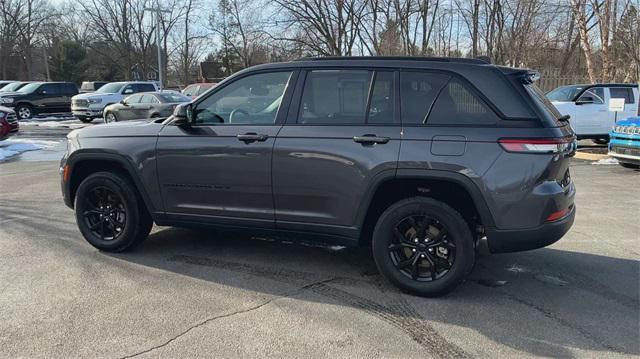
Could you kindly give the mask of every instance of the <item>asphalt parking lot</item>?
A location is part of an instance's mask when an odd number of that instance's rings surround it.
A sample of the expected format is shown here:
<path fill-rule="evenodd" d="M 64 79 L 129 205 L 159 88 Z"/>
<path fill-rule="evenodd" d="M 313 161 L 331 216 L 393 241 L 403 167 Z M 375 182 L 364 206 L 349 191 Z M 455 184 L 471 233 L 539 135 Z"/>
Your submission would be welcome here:
<path fill-rule="evenodd" d="M 0 164 L 0 357 L 196 357 L 358 357 L 418 358 L 433 357 L 617 357 L 640 356 L 640 196 L 637 192 L 640 173 L 614 165 L 598 165 L 574 159 L 571 170 L 577 189 L 577 220 L 568 235 L 548 248 L 522 253 L 491 255 L 484 248 L 469 280 L 448 296 L 431 300 L 399 293 L 378 275 L 367 249 L 328 248 L 218 232 L 155 227 L 149 239 L 132 253 L 114 255 L 99 252 L 85 242 L 76 227 L 73 212 L 63 205 L 60 194 L 56 149 L 47 154 L 32 153 Z"/>

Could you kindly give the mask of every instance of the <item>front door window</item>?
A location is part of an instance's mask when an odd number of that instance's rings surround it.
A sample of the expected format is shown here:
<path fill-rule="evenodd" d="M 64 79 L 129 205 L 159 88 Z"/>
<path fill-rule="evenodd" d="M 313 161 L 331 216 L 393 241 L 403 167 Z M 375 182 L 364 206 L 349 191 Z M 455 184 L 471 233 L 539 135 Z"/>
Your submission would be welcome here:
<path fill-rule="evenodd" d="M 278 111 L 292 72 L 282 72 L 264 73 L 252 75 L 237 80 L 211 95 L 196 105 L 194 111 L 195 116 L 194 123 L 204 125 L 237 124 L 267 125 L 275 123 Z"/>

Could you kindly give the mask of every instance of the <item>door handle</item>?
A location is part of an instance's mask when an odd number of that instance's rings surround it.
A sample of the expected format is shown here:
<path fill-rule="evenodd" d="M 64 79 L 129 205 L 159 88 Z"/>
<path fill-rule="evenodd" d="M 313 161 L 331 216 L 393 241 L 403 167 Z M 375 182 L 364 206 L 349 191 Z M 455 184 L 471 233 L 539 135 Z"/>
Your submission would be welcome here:
<path fill-rule="evenodd" d="M 359 143 L 365 145 L 379 144 L 383 144 L 388 143 L 390 139 L 387 137 L 379 137 L 375 135 L 371 134 L 364 134 L 366 135 L 358 136 L 354 136 L 353 139 L 354 142 Z"/>
<path fill-rule="evenodd" d="M 255 141 L 262 142 L 263 142 L 267 140 L 269 136 L 265 134 L 259 134 L 251 132 L 252 133 L 239 134 L 237 135 L 237 139 L 246 143 L 257 142 Z"/>

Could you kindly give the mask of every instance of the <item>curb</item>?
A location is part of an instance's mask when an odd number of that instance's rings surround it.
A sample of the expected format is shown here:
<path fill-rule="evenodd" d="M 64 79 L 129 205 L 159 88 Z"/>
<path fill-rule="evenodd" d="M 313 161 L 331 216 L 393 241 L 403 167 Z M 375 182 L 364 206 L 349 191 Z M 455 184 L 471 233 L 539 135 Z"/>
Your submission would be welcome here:
<path fill-rule="evenodd" d="M 597 161 L 606 158 L 610 157 L 609 156 L 605 154 L 598 154 L 583 152 L 577 151 L 574 157 L 578 159 L 593 161 Z"/>

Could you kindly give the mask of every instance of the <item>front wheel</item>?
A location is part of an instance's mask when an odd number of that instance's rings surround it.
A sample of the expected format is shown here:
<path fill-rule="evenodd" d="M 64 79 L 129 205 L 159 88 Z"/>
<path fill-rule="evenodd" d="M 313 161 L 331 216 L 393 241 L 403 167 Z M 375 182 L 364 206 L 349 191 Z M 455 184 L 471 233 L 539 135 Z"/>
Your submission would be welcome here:
<path fill-rule="evenodd" d="M 80 117 L 78 118 L 81 122 L 85 123 L 89 123 L 93 121 L 93 118 L 87 117 Z"/>
<path fill-rule="evenodd" d="M 153 222 L 146 208 L 139 197 L 133 184 L 124 176 L 107 172 L 98 172 L 87 177 L 78 187 L 74 205 L 77 225 L 85 239 L 92 245 L 101 250 L 109 252 L 120 252 L 132 249 L 144 240 L 150 232 Z"/>
<path fill-rule="evenodd" d="M 607 138 L 601 138 L 597 139 L 593 139 L 592 142 L 599 145 L 605 145 L 609 143 L 609 139 Z"/>
<path fill-rule="evenodd" d="M 115 114 L 112 112 L 107 112 L 104 117 L 104 122 L 106 123 L 110 123 L 117 122 L 117 118 Z"/>
<path fill-rule="evenodd" d="M 402 200 L 390 206 L 380 217 L 374 230 L 372 247 L 374 260 L 381 274 L 403 291 L 422 296 L 440 296 L 452 291 L 470 273 L 475 261 L 475 253 L 472 235 L 466 222 L 458 212 L 443 202 L 423 197 L 415 197 Z"/>
<path fill-rule="evenodd" d="M 20 120 L 30 119 L 33 115 L 33 110 L 30 105 L 21 104 L 16 107 L 15 111 L 17 116 Z"/>

